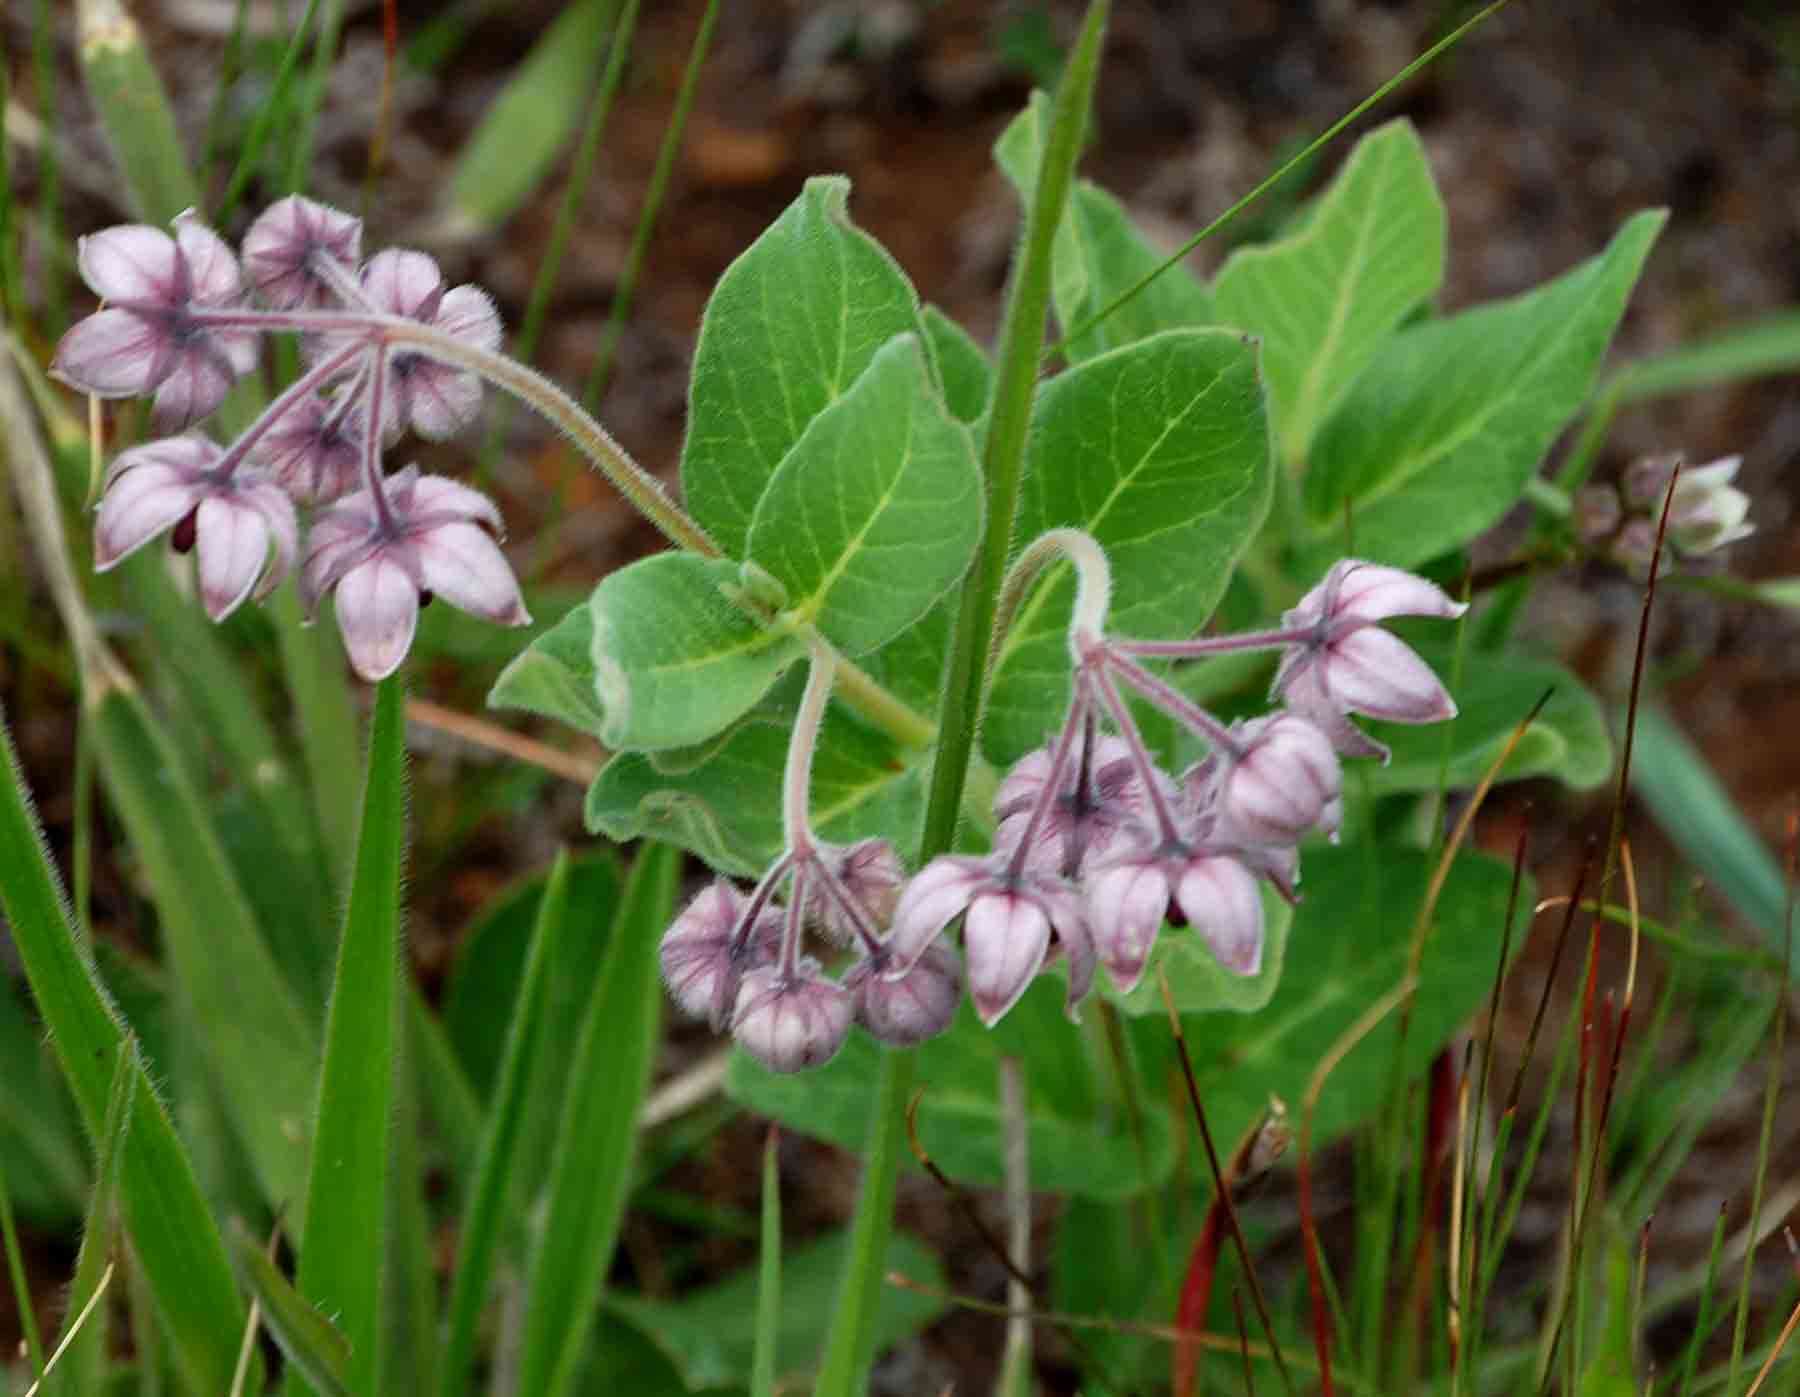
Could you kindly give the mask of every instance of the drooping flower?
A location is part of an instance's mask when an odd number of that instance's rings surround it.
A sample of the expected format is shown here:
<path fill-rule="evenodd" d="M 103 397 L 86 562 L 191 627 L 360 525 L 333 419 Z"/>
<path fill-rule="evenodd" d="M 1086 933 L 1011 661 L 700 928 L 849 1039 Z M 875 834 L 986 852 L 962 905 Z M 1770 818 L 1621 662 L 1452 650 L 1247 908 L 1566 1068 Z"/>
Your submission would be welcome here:
<path fill-rule="evenodd" d="M 419 251 L 391 249 L 378 253 L 366 263 L 360 276 L 364 293 L 374 310 L 426 323 L 473 346 L 490 351 L 499 349 L 502 335 L 499 316 L 492 300 L 479 288 L 467 284 L 446 289 L 436 260 Z M 388 359 L 386 398 L 382 422 L 395 435 L 408 426 L 431 441 L 448 438 L 473 421 L 481 406 L 483 382 L 475 373 L 432 360 L 411 349 L 396 349 Z"/>
<path fill-rule="evenodd" d="M 342 497 L 356 485 L 362 460 L 363 424 L 354 407 L 347 410 L 334 399 L 312 395 L 285 411 L 264 432 L 250 452 L 282 487 L 302 501 L 325 503 Z"/>
<path fill-rule="evenodd" d="M 778 953 L 783 919 L 779 909 L 766 905 L 746 933 L 743 928 L 749 900 L 726 879 L 715 879 L 691 899 L 665 933 L 659 947 L 660 968 L 670 995 L 683 1010 L 694 1017 L 711 1019 L 716 1029 L 723 1028 L 737 998 L 738 982 L 747 971 L 773 963 Z"/>
<path fill-rule="evenodd" d="M 1103 857 L 1124 831 L 1149 817 L 1148 796 L 1126 741 L 1116 735 L 1095 736 L 1090 752 L 1085 743 L 1067 767 L 1059 789 L 1032 831 L 1033 846 L 1024 855 L 1028 866 L 1043 872 L 1075 876 L 1088 861 Z M 1054 761 L 1052 747 L 1046 744 L 1028 754 L 1013 766 L 999 785 L 994 801 L 996 849 L 1010 852 L 1025 833 Z M 1163 777 L 1164 788 L 1172 795 L 1172 785 Z"/>
<path fill-rule="evenodd" d="M 835 1055 L 847 1037 L 855 1007 L 853 993 L 823 975 L 811 958 L 804 958 L 791 973 L 778 964 L 753 969 L 742 977 L 732 1022 L 733 1038 L 750 1054 L 774 1072 L 793 1072 L 820 1065 Z"/>
<path fill-rule="evenodd" d="M 487 496 L 445 477 L 419 475 L 411 465 L 384 482 L 380 498 L 365 488 L 326 509 L 314 520 L 301 573 L 301 592 L 310 614 L 327 593 L 335 594 L 335 611 L 353 667 L 370 682 L 394 672 L 410 647 L 421 602 L 439 596 L 458 608 L 498 624 L 518 626 L 530 623 L 518 585 L 496 541 L 502 531 L 499 513 Z"/>
<path fill-rule="evenodd" d="M 1711 552 L 1755 532 L 1748 520 L 1750 498 L 1731 484 L 1741 464 L 1741 456 L 1731 456 L 1685 470 L 1676 484 L 1669 508 L 1668 528 L 1670 541 L 1679 552 L 1692 556 Z"/>
<path fill-rule="evenodd" d="M 241 244 L 244 270 L 253 288 L 277 309 L 314 308 L 335 302 L 340 279 L 353 284 L 360 255 L 362 224 L 358 218 L 299 195 L 290 195 L 269 206 L 249 227 Z"/>
<path fill-rule="evenodd" d="M 891 840 L 876 838 L 841 847 L 819 845 L 816 851 L 816 879 L 822 884 L 825 878 L 836 878 L 840 893 L 849 897 L 866 918 L 865 929 L 880 930 L 890 925 L 906 874 Z M 811 890 L 809 911 L 815 923 L 829 938 L 842 946 L 858 941 L 858 930 L 845 908 L 821 886 Z"/>
<path fill-rule="evenodd" d="M 122 452 L 108 470 L 96 522 L 95 566 L 104 572 L 159 535 L 169 532 L 177 552 L 195 552 L 200 594 L 207 613 L 215 621 L 223 620 L 253 593 L 266 596 L 291 570 L 297 551 L 297 527 L 293 505 L 283 490 L 252 469 L 220 467 L 226 453 L 208 438 L 195 434 L 157 440 Z"/>
<path fill-rule="evenodd" d="M 106 304 L 65 333 L 51 366 L 51 373 L 81 390 L 103 397 L 128 397 L 154 393 L 154 419 L 160 430 L 178 431 L 214 411 L 236 381 L 256 367 L 259 343 L 254 329 L 214 324 L 195 312 L 235 309 L 244 303 L 244 290 L 237 260 L 228 245 L 189 212 L 174 220 L 174 237 L 148 225 L 119 225 L 78 240 L 78 265 L 85 282 Z"/>
<path fill-rule="evenodd" d="M 1233 734 L 1241 745 L 1236 755 L 1219 755 L 1216 794 L 1213 805 L 1223 839 L 1254 845 L 1292 845 L 1316 826 L 1334 839 L 1342 819 L 1341 770 L 1330 740 L 1316 724 L 1294 713 L 1279 713 L 1234 725 Z"/>
<path fill-rule="evenodd" d="M 1428 723 L 1455 717 L 1456 705 L 1431 668 L 1407 645 L 1378 626 L 1379 621 L 1403 615 L 1455 618 L 1467 610 L 1434 584 L 1399 569 L 1347 559 L 1333 566 L 1325 578 L 1282 617 L 1284 630 L 1310 632 L 1305 640 L 1290 647 L 1280 663 L 1272 690 L 1290 710 L 1318 725 L 1341 755 L 1387 757 L 1387 749 L 1347 720 L 1350 712 L 1401 723 Z"/>
<path fill-rule="evenodd" d="M 961 963 L 954 949 L 941 940 L 932 942 L 911 968 L 895 979 L 876 972 L 876 963 L 868 958 L 861 961 L 845 976 L 845 985 L 856 994 L 856 1018 L 873 1036 L 893 1046 L 914 1046 L 946 1030 L 953 1019 L 962 989 Z"/>
<path fill-rule="evenodd" d="M 1140 981 L 1163 922 L 1191 925 L 1199 932 L 1220 964 L 1237 975 L 1252 976 L 1260 969 L 1264 927 L 1261 899 L 1254 874 L 1235 856 L 1204 843 L 1173 843 L 1146 838 L 1097 865 L 1084 880 L 1087 912 L 1097 954 L 1120 992 L 1129 992 Z"/>

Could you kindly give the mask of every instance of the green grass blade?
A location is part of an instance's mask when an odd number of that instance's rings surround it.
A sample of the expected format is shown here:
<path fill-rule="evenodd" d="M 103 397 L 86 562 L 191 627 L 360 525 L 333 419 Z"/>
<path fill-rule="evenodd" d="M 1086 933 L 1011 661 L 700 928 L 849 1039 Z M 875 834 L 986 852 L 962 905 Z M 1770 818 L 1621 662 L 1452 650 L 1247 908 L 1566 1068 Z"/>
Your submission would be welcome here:
<path fill-rule="evenodd" d="M 282 187 L 287 192 L 303 192 L 308 181 L 315 132 L 338 49 L 347 7 L 346 0 L 328 0 L 319 24 L 319 36 L 314 49 L 313 60 L 298 101 L 298 115 L 292 119 L 292 138 Z"/>
<path fill-rule="evenodd" d="M 398 1032 L 400 894 L 405 828 L 405 765 L 402 682 L 390 677 L 378 687 L 354 880 L 340 948 L 319 1081 L 317 1122 L 308 1188 L 308 1225 L 296 1275 L 300 1294 L 336 1318 L 352 1349 L 347 1384 L 355 1392 L 375 1392 L 381 1369 L 381 1284 L 387 1228 L 386 1202 Z"/>
<path fill-rule="evenodd" d="M 342 652 L 333 627 L 303 625 L 302 607 L 292 584 L 282 586 L 269 603 L 280 646 L 284 677 L 297 716 L 303 758 L 307 768 L 322 847 L 332 883 L 341 889 L 347 882 L 352 864 L 357 794 L 361 788 L 361 758 L 359 728 Z"/>
<path fill-rule="evenodd" d="M 4 1246 L 8 1276 L 23 1338 L 23 1346 L 28 1356 L 34 1377 L 42 1376 L 45 1355 L 36 1319 L 32 1293 L 23 1260 L 10 1193 L 6 1185 L 4 1174 L 0 1172 L 0 1241 Z"/>
<path fill-rule="evenodd" d="M 135 1042 L 123 1037 L 117 1050 L 102 1130 L 99 1136 L 94 1185 L 87 1212 L 72 1285 L 65 1305 L 65 1326 L 77 1320 L 96 1293 L 114 1248 L 119 1174 L 125 1152 L 137 1082 Z M 103 1305 L 90 1315 L 71 1344 L 65 1334 L 50 1389 L 78 1397 L 101 1390 L 106 1354 L 107 1315 Z"/>
<path fill-rule="evenodd" d="M 772 1125 L 769 1129 L 763 1155 L 760 1253 L 756 1321 L 751 1380 L 751 1397 L 774 1397 L 781 1308 L 781 1215 L 777 1148 L 779 1140 L 778 1127 Z"/>
<path fill-rule="evenodd" d="M 1630 364 L 1616 375 L 1609 386 L 1622 404 L 1729 384 L 1750 378 L 1791 373 L 1800 367 L 1800 312 L 1789 311 L 1730 328 L 1715 336 L 1688 343 L 1674 350 Z"/>
<path fill-rule="evenodd" d="M 139 1063 L 131 1124 L 119 1178 L 127 1228 L 185 1376 L 194 1391 L 223 1392 L 230 1382 L 244 1316 L 222 1240 L 202 1198 L 191 1164 Z M 6 779 L 0 782 L 0 898 L 37 1004 L 90 1136 L 99 1137 L 111 1091 L 110 1070 L 125 1034 L 85 947 L 70 922 L 42 834 L 33 816 L 10 734 L 0 720 L 0 748 L 4 749 Z"/>
<path fill-rule="evenodd" d="M 547 966 L 553 963 L 567 908 L 570 864 L 566 850 L 560 852 L 545 888 L 512 1015 L 470 1195 L 461 1224 L 448 1318 L 440 1391 L 447 1397 L 468 1391 L 480 1317 L 486 1298 L 495 1253 L 510 1197 L 517 1180 L 518 1147 L 528 1102 L 528 1090 L 541 1040 Z"/>
<path fill-rule="evenodd" d="M 206 1064 L 270 1204 L 288 1209 L 292 1234 L 301 1235 L 307 1137 L 313 1102 L 318 1048 L 313 1024 L 295 999 L 263 940 L 238 879 L 217 837 L 207 807 L 140 695 L 116 688 L 101 695 L 89 710 L 101 776 L 154 892 L 165 949 L 179 1003 L 206 1032 L 198 1037 Z"/>
<path fill-rule="evenodd" d="M 354 1390 L 348 1384 L 353 1355 L 350 1344 L 332 1320 L 307 1301 L 282 1274 L 255 1238 L 240 1230 L 235 1237 L 238 1263 L 260 1308 L 262 1320 L 287 1359 L 291 1375 L 325 1397 L 345 1397 Z"/>
<path fill-rule="evenodd" d="M 455 1053 L 443 1025 L 424 1000 L 416 985 L 407 984 L 408 1044 L 422 1105 L 439 1138 L 454 1190 L 467 1187 L 479 1155 L 484 1126 L 481 1101 Z"/>
<path fill-rule="evenodd" d="M 288 118 L 289 94 L 305 43 L 305 36 L 312 27 L 319 8 L 319 0 L 308 0 L 306 8 L 295 26 L 279 61 L 269 92 L 259 106 L 241 147 L 237 163 L 218 204 L 216 219 L 227 223 L 259 166 L 265 145 L 277 121 Z"/>
<path fill-rule="evenodd" d="M 656 950 L 671 913 L 679 855 L 673 847 L 649 842 L 640 848 L 584 1017 L 581 1035 L 570 1071 L 559 1139 L 551 1172 L 548 1210 L 541 1241 L 532 1262 L 519 1390 L 540 1397 L 564 1397 L 576 1375 L 614 1247 L 631 1176 L 636 1144 L 636 1118 L 647 1086 L 660 1026 L 661 997 Z"/>
<path fill-rule="evenodd" d="M 1638 712 L 1631 780 L 1634 793 L 1644 800 L 1681 853 L 1710 886 L 1729 900 L 1741 915 L 1759 929 L 1776 952 L 1780 953 L 1786 901 L 1785 883 L 1776 860 L 1740 814 L 1700 753 L 1661 708 L 1643 707 Z"/>
<path fill-rule="evenodd" d="M 200 191 L 192 173 L 161 78 L 150 59 L 138 27 L 118 0 L 77 0 L 79 56 L 86 89 L 113 152 L 114 163 L 135 213 L 149 223 L 162 224 L 201 201 Z"/>

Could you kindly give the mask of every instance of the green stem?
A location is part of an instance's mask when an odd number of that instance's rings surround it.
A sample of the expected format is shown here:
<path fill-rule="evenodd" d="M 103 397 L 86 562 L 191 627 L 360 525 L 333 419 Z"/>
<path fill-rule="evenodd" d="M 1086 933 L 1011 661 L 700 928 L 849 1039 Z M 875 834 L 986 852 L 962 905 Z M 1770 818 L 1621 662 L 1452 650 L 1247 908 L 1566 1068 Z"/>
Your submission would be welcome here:
<path fill-rule="evenodd" d="M 1049 306 L 1052 246 L 1080 150 L 1098 67 L 1109 0 L 1091 0 L 1080 35 L 1057 90 L 1034 197 L 1027 214 L 1022 254 L 1009 291 L 1001 338 L 1001 354 L 984 454 L 987 506 L 983 546 L 964 588 L 939 715 L 939 735 L 920 850 L 921 862 L 952 848 L 985 686 L 999 598 L 1007 571 L 1022 476 L 1025 446 Z M 892 1206 L 903 1144 L 905 1106 L 917 1063 L 912 1050 L 889 1050 L 884 1054 L 862 1188 L 853 1227 L 851 1251 L 815 1392 L 820 1397 L 846 1397 L 860 1390 L 871 1358 L 873 1319 L 883 1284 L 883 1262 L 892 1225 Z"/>

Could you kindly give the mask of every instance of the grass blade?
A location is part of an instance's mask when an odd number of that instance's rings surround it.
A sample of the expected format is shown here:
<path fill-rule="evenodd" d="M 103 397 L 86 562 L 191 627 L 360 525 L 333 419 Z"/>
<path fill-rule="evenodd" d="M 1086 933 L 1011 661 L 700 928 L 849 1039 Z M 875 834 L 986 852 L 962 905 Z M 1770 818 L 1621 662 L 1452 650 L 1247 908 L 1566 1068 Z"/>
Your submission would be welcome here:
<path fill-rule="evenodd" d="M 547 1219 L 531 1270 L 529 1301 L 518 1390 L 539 1397 L 563 1397 L 576 1374 L 614 1247 L 628 1187 L 636 1142 L 636 1120 L 647 1086 L 661 1021 L 656 947 L 671 914 L 679 855 L 671 846 L 648 842 L 637 856 L 587 1009 L 568 1084 L 561 1131 L 552 1168 Z"/>
<path fill-rule="evenodd" d="M 31 1289 L 24 1265 L 10 1193 L 5 1183 L 4 1174 L 0 1172 L 0 1243 L 3 1243 L 8 1275 L 19 1320 L 23 1341 L 21 1346 L 28 1356 L 34 1376 L 41 1378 L 45 1366 L 43 1345 L 36 1318 Z"/>
<path fill-rule="evenodd" d="M 87 91 L 113 152 L 115 166 L 136 213 L 147 222 L 163 224 L 185 209 L 199 205 L 202 198 L 185 153 L 163 83 L 149 57 L 139 29 L 119 0 L 77 0 L 79 58 Z"/>
<path fill-rule="evenodd" d="M 293 1209 L 292 1230 L 299 1235 L 305 1178 L 306 1138 L 312 1110 L 318 1049 L 314 1030 L 266 947 L 244 892 L 213 828 L 209 810 L 139 693 L 116 688 L 101 694 L 88 709 L 102 778 L 153 889 L 176 994 L 195 1023 L 207 1026 L 198 1043 L 269 1204 Z"/>
<path fill-rule="evenodd" d="M 312 28 L 319 6 L 319 0 L 309 0 L 292 33 L 279 61 L 270 90 L 259 106 L 251 126 L 244 139 L 237 163 L 217 206 L 218 222 L 227 222 L 257 170 L 265 144 L 278 119 L 288 116 L 288 97 L 308 30 Z"/>
<path fill-rule="evenodd" d="M 772 1124 L 769 1128 L 763 1155 L 760 1254 L 755 1332 L 751 1378 L 751 1397 L 774 1397 L 781 1307 L 781 1215 L 778 1162 L 779 1127 Z"/>
<path fill-rule="evenodd" d="M 291 1365 L 289 1371 L 325 1397 L 346 1397 L 352 1390 L 347 1384 L 352 1358 L 351 1345 L 334 1323 L 304 1298 L 279 1270 L 256 1239 L 241 1231 L 235 1236 L 238 1262 L 261 1311 L 262 1320 Z"/>
<path fill-rule="evenodd" d="M 378 687 L 355 872 L 338 960 L 319 1081 L 318 1116 L 308 1188 L 308 1230 L 300 1255 L 296 1285 L 303 1296 L 337 1319 L 352 1350 L 345 1380 L 354 1392 L 375 1392 L 381 1369 L 381 1286 L 387 1223 L 386 1199 L 398 1029 L 400 890 L 405 818 L 405 767 L 402 681 L 390 677 Z"/>
<path fill-rule="evenodd" d="M 119 1179 L 127 1228 L 183 1371 L 194 1391 L 222 1392 L 230 1382 L 244 1317 L 222 1240 L 202 1198 L 192 1167 L 139 1061 L 134 1061 L 135 1093 Z M 0 781 L 0 897 L 30 985 L 90 1136 L 100 1136 L 111 1088 L 109 1066 L 126 1036 L 84 945 L 74 933 L 41 832 L 33 817 L 10 734 L 0 720 L 7 779 Z"/>
<path fill-rule="evenodd" d="M 136 1085 L 135 1042 L 127 1036 L 118 1046 L 97 1155 L 94 1184 L 66 1311 L 73 1326 L 99 1292 L 114 1249 L 119 1175 L 130 1127 Z M 55 1374 L 49 1391 L 76 1397 L 102 1390 L 106 1348 L 106 1313 L 103 1307 L 87 1317 L 78 1333 L 66 1332 L 48 1371 Z"/>
<path fill-rule="evenodd" d="M 538 1052 L 547 994 L 544 984 L 547 968 L 554 960 L 567 908 L 570 862 L 565 849 L 559 853 L 542 897 L 514 1008 L 470 1195 L 460 1230 L 440 1388 L 445 1397 L 468 1391 L 478 1323 L 486 1297 L 495 1251 L 515 1183 L 521 1127 L 525 1119 L 529 1086 Z"/>

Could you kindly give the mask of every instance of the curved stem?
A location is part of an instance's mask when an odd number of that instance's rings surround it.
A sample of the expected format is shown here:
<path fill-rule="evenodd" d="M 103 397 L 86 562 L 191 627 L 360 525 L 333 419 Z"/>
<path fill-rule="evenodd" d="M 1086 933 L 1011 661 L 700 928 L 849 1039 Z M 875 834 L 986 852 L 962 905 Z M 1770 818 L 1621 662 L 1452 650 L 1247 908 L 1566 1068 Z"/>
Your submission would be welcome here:
<path fill-rule="evenodd" d="M 1120 654 L 1109 645 L 1103 652 L 1102 662 L 1158 707 L 1188 727 L 1214 747 L 1234 756 L 1241 755 L 1240 746 L 1226 725 L 1167 683 Z"/>
<path fill-rule="evenodd" d="M 1023 550 L 1008 571 L 1002 587 L 993 625 L 996 644 L 1006 635 L 1025 596 L 1047 565 L 1059 555 L 1074 567 L 1077 575 L 1077 593 L 1071 616 L 1069 631 L 1073 661 L 1079 667 L 1082 657 L 1077 645 L 1078 636 L 1096 641 L 1103 633 L 1110 606 L 1111 588 L 1110 564 L 1102 547 L 1089 533 L 1071 528 L 1047 530 Z"/>
<path fill-rule="evenodd" d="M 1110 647 L 1117 653 L 1147 658 L 1193 659 L 1234 652 L 1273 649 L 1312 643 L 1317 639 L 1317 627 L 1280 628 L 1182 640 L 1160 641 L 1110 639 Z"/>
<path fill-rule="evenodd" d="M 368 375 L 369 401 L 365 416 L 361 462 L 365 486 L 368 490 L 383 532 L 392 534 L 396 529 L 396 523 L 385 489 L 381 467 L 381 440 L 386 394 L 387 352 L 385 347 L 377 346 L 370 355 Z"/>
<path fill-rule="evenodd" d="M 1046 778 L 1027 816 L 1025 826 L 1016 844 L 1008 866 L 1008 876 L 1015 879 L 1022 875 L 1032 840 L 1047 813 L 1054 807 L 1060 796 L 1062 780 L 1076 736 L 1085 732 L 1088 707 L 1091 702 L 1086 677 L 1078 671 L 1069 712 L 1061 729 Z"/>
<path fill-rule="evenodd" d="M 335 355 L 326 357 L 284 389 L 226 449 L 214 470 L 227 478 L 247 456 L 250 449 L 290 410 L 303 398 L 315 391 L 358 356 L 366 352 L 366 346 L 354 343 Z"/>
<path fill-rule="evenodd" d="M 812 761 L 833 681 L 834 656 L 822 646 L 814 646 L 807 682 L 793 726 L 786 758 L 783 786 L 783 814 L 785 839 L 789 852 L 803 860 L 812 852 L 815 843 L 809 821 L 809 801 Z"/>

